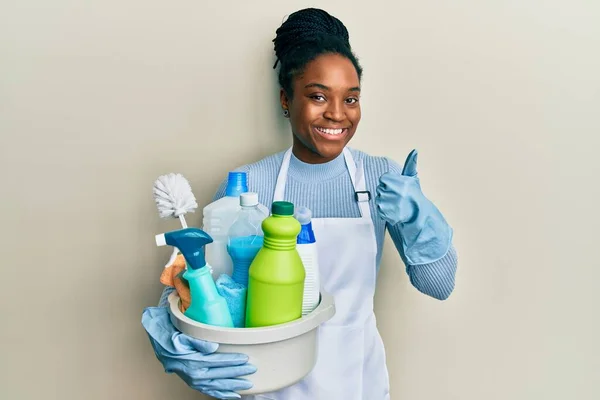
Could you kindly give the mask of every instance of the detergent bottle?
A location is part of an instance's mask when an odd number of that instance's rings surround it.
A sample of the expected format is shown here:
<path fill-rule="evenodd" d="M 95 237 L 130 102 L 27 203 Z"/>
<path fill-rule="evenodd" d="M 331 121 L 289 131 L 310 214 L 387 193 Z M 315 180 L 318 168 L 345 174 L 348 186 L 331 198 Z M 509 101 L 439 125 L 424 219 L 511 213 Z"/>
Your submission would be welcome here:
<path fill-rule="evenodd" d="M 305 269 L 306 279 L 305 277 L 302 310 L 302 315 L 306 315 L 314 310 L 319 303 L 320 291 L 319 269 L 318 256 L 314 232 L 312 228 L 311 217 L 312 217 L 311 210 L 305 207 L 298 207 L 295 214 L 295 217 L 301 225 L 301 230 L 297 239 L 297 249 Z"/>
<path fill-rule="evenodd" d="M 226 196 L 207 205 L 203 210 L 203 230 L 211 236 L 213 240 L 212 244 L 207 245 L 205 249 L 207 263 L 211 266 L 213 279 L 217 279 L 222 274 L 232 275 L 232 261 L 227 251 L 228 231 L 235 219 L 240 208 L 240 194 L 248 191 L 247 182 L 247 174 L 244 172 L 229 172 L 226 192 Z"/>
<path fill-rule="evenodd" d="M 170 245 L 178 248 L 186 261 L 186 270 L 182 277 L 189 283 L 191 300 L 190 305 L 183 314 L 190 318 L 201 323 L 223 327 L 233 327 L 232 318 L 226 300 L 219 294 L 204 256 L 203 247 L 212 242 L 212 238 L 205 232 L 197 228 L 187 228 L 179 230 L 156 235 L 156 246 Z"/>
<path fill-rule="evenodd" d="M 301 228 L 300 224 L 294 217 L 294 205 L 289 202 L 279 201 L 272 204 L 272 215 L 263 220 L 262 227 L 264 234 L 263 247 L 259 250 L 249 269 L 249 275 L 246 314 L 246 327 L 258 327 L 276 325 L 295 320 L 302 316 L 302 307 L 305 272 L 301 259 L 296 249 L 296 241 Z"/>
<path fill-rule="evenodd" d="M 248 270 L 258 251 L 262 248 L 263 242 L 263 232 L 261 226 L 264 219 L 268 217 L 268 212 L 265 212 L 266 208 L 261 208 L 258 199 L 258 193 L 248 192 L 240 194 L 240 203 L 241 209 L 238 214 L 228 233 L 228 244 L 227 249 L 233 263 L 233 268 L 232 277 L 234 281 L 245 286 L 248 286 Z"/>

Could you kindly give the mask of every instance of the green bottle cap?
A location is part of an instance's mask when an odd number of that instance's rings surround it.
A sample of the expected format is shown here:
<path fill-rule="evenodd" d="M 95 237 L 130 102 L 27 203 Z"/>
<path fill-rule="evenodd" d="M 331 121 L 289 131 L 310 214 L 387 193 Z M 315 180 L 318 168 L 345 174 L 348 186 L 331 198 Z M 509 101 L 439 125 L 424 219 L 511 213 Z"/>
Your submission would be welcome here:
<path fill-rule="evenodd" d="M 293 216 L 294 212 L 294 207 L 293 203 L 284 201 L 277 201 L 272 203 L 272 210 L 271 210 L 273 215 L 286 216 Z"/>

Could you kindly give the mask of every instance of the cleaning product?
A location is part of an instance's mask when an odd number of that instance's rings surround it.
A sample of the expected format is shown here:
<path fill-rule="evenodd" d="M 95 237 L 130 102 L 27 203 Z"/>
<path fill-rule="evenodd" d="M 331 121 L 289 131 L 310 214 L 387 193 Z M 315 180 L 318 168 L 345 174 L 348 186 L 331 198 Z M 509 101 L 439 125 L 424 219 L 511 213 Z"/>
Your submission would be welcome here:
<path fill-rule="evenodd" d="M 320 291 L 319 269 L 317 248 L 311 220 L 312 215 L 311 210 L 305 207 L 300 207 L 296 209 L 295 217 L 301 225 L 301 230 L 297 238 L 297 249 L 305 269 L 306 279 L 305 277 L 302 310 L 302 315 L 306 315 L 314 310 L 319 303 Z"/>
<path fill-rule="evenodd" d="M 263 220 L 269 216 L 265 209 L 259 207 L 258 193 L 249 192 L 240 194 L 240 203 L 241 209 L 238 214 L 228 233 L 228 244 L 227 249 L 233 263 L 232 279 L 236 282 L 247 286 L 248 282 L 248 268 L 263 245 L 263 232 L 261 226 Z"/>
<path fill-rule="evenodd" d="M 226 327 L 233 327 L 232 319 L 226 301 L 218 292 L 203 253 L 203 247 L 212 242 L 212 238 L 205 232 L 197 228 L 187 228 L 179 230 L 156 235 L 156 242 L 157 246 L 169 245 L 177 247 L 185 259 L 187 268 L 182 277 L 189 283 L 191 302 L 184 315 L 194 320 L 205 324 Z"/>
<path fill-rule="evenodd" d="M 240 208 L 240 202 L 239 198 L 240 194 L 248 191 L 247 184 L 247 174 L 244 172 L 229 172 L 226 192 L 226 196 L 207 205 L 203 210 L 203 230 L 213 238 L 213 242 L 205 247 L 207 263 L 212 267 L 212 274 L 215 279 L 224 273 L 230 275 L 232 272 L 232 261 L 227 251 L 227 234 Z"/>
<path fill-rule="evenodd" d="M 272 215 L 263 220 L 262 227 L 264 234 L 263 247 L 259 250 L 250 267 L 246 311 L 246 327 L 258 327 L 275 325 L 301 318 L 305 275 L 304 265 L 296 249 L 296 241 L 301 228 L 300 223 L 293 217 L 294 211 L 294 205 L 289 202 L 279 201 L 272 204 Z"/>

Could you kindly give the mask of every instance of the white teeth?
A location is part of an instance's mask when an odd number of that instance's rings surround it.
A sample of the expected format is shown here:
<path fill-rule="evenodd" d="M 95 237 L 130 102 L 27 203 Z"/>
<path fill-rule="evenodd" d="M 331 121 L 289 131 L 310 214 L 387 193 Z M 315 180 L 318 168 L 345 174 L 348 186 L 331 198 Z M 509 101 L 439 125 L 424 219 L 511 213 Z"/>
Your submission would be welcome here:
<path fill-rule="evenodd" d="M 319 131 L 330 135 L 338 135 L 342 133 L 343 131 L 343 129 L 333 129 L 317 128 Z"/>

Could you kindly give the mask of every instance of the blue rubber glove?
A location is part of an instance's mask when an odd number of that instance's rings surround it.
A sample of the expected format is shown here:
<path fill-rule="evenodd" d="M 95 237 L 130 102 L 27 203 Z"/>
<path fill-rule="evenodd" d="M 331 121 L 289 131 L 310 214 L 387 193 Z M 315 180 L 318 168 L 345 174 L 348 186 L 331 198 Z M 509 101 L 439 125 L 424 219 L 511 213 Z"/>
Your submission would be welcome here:
<path fill-rule="evenodd" d="M 167 373 L 175 373 L 185 381 L 191 388 L 218 399 L 238 399 L 242 397 L 235 391 L 251 389 L 252 385 L 250 381 L 238 377 L 256 373 L 256 367 L 248 363 L 248 357 L 242 354 L 228 353 L 216 353 L 219 344 L 195 339 L 183 334 L 176 330 L 169 317 L 168 309 L 164 307 L 149 307 L 144 310 L 142 317 L 142 323 L 149 337 L 157 357 Z"/>
<path fill-rule="evenodd" d="M 432 263 L 444 257 L 450 247 L 452 238 L 452 229 L 447 223 L 442 215 L 432 202 L 427 199 L 422 192 L 417 174 L 417 151 L 413 149 L 407 158 L 401 174 L 394 172 L 387 172 L 381 176 L 377 189 L 376 204 L 379 216 L 391 225 L 400 224 L 404 255 L 410 265 L 418 265 Z"/>

